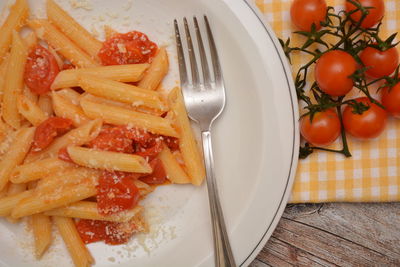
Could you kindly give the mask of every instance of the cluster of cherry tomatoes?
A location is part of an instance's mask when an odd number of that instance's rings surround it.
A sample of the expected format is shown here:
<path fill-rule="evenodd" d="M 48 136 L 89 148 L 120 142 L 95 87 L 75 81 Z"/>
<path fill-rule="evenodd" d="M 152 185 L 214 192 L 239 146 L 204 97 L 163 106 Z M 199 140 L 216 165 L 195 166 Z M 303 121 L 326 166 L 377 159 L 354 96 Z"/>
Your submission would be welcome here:
<path fill-rule="evenodd" d="M 398 74 L 399 56 L 397 49 L 392 45 L 388 47 L 382 46 L 372 42 L 356 55 L 357 59 L 342 46 L 322 53 L 315 64 L 315 81 L 321 91 L 334 99 L 343 97 L 351 91 L 355 83 L 352 75 L 358 70 L 363 68 L 366 76 L 371 81 L 377 80 L 394 79 L 394 83 L 379 90 L 379 99 L 373 99 L 369 95 L 354 99 L 350 102 L 344 102 L 344 106 L 337 109 L 333 108 L 318 111 L 313 114 L 311 119 L 309 113 L 300 119 L 300 131 L 305 140 L 313 146 L 323 147 L 331 144 L 342 134 L 342 127 L 349 134 L 357 138 L 364 139 L 375 138 L 382 133 L 386 125 L 388 115 L 400 118 L 400 84 L 397 77 L 393 77 L 393 73 Z M 327 14 L 327 5 L 325 0 L 294 0 L 291 7 L 291 18 L 294 25 L 302 31 L 323 30 L 322 26 Z M 351 17 L 352 23 L 357 25 L 361 31 L 375 27 L 379 24 L 384 15 L 384 0 L 346 0 L 345 5 L 347 14 Z M 367 14 L 362 14 L 361 10 L 354 5 L 355 1 L 367 10 Z M 357 103 L 363 103 L 365 108 L 361 108 Z"/>

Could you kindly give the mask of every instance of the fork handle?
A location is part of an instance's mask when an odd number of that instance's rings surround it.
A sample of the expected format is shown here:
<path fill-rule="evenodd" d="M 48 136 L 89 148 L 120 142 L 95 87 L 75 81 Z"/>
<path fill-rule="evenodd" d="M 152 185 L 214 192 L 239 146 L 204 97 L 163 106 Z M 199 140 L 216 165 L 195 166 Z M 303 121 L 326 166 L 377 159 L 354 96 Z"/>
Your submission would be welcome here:
<path fill-rule="evenodd" d="M 229 240 L 227 233 L 226 227 L 222 210 L 220 203 L 217 186 L 214 173 L 214 165 L 212 149 L 211 135 L 210 131 L 202 131 L 202 140 L 203 144 L 204 158 L 206 173 L 206 177 L 209 199 L 210 210 L 212 223 L 213 232 L 213 236 L 215 256 L 215 262 L 217 267 L 233 267 L 237 266 L 234 259 Z"/>

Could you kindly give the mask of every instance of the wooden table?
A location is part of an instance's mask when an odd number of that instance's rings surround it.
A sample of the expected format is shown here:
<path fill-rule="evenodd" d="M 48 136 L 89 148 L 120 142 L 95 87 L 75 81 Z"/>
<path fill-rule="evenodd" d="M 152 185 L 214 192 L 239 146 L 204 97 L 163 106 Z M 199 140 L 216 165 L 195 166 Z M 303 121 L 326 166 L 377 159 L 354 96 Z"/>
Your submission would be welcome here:
<path fill-rule="evenodd" d="M 250 267 L 283 266 L 400 266 L 400 203 L 363 204 L 351 203 L 331 203 L 327 204 L 310 204 L 288 205 L 273 235 L 255 260 L 251 263 Z"/>

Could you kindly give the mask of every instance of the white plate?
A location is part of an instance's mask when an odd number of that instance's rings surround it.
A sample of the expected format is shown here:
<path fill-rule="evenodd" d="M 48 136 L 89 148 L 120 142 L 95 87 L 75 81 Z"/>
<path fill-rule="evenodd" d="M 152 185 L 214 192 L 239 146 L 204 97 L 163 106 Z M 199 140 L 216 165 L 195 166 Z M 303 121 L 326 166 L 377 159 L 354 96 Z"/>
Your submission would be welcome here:
<path fill-rule="evenodd" d="M 276 38 L 269 27 L 263 23 L 249 4 L 241 0 L 140 0 L 86 1 L 93 10 L 72 9 L 69 1 L 58 0 L 60 4 L 88 29 L 100 32 L 102 25 L 108 24 L 120 31 L 137 30 L 147 33 L 151 39 L 160 44 L 167 45 L 170 56 L 171 70 L 166 83 L 168 88 L 176 84 L 178 77 L 172 20 L 176 18 L 207 15 L 212 26 L 220 56 L 227 89 L 227 107 L 213 129 L 216 172 L 229 234 L 237 263 L 246 266 L 252 261 L 271 235 L 282 213 L 288 198 L 296 169 L 298 144 L 297 105 L 290 72 Z M 197 188 L 190 186 L 162 186 L 146 202 L 148 216 L 152 226 L 151 234 L 136 237 L 130 244 L 122 246 L 108 246 L 98 243 L 89 246 L 98 266 L 186 266 L 213 266 L 213 255 L 211 229 L 205 186 Z M 62 242 L 58 238 L 48 253 L 39 262 L 34 259 L 30 234 L 26 234 L 23 226 L 14 225 L 2 220 L 0 224 L 0 266 L 68 266 L 72 264 Z M 30 0 L 34 14 L 44 16 L 43 1 Z M 4 7 L 6 3 L 1 0 L 0 7 Z"/>

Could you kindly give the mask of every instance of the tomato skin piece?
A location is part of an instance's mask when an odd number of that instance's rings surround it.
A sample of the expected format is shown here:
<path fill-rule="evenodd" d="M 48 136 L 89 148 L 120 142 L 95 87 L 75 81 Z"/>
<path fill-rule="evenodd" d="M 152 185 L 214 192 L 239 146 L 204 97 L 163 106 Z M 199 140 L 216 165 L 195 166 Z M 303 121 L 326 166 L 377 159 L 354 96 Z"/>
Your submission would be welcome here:
<path fill-rule="evenodd" d="M 349 77 L 355 72 L 357 68 L 357 64 L 355 60 L 351 55 L 346 52 L 339 50 L 334 50 L 326 53 L 321 56 L 317 61 L 315 68 L 315 79 L 318 85 L 322 91 L 332 96 L 340 96 L 344 95 L 350 91 L 353 87 L 353 80 Z"/>
<path fill-rule="evenodd" d="M 393 73 L 399 64 L 399 55 L 397 49 L 393 47 L 384 51 L 381 51 L 375 48 L 371 47 L 366 47 L 360 54 L 360 58 L 363 63 L 366 67 L 370 67 L 366 70 L 366 74 L 373 78 L 380 78 L 384 76 L 388 76 Z"/>
<path fill-rule="evenodd" d="M 163 184 L 166 180 L 166 172 L 164 168 L 163 164 L 159 158 L 156 158 L 149 162 L 149 164 L 153 171 L 151 174 L 144 176 L 143 176 L 138 179 L 148 184 Z"/>
<path fill-rule="evenodd" d="M 369 13 L 365 18 L 361 24 L 361 27 L 367 29 L 365 28 L 370 28 L 372 27 L 381 21 L 384 15 L 385 9 L 384 1 L 382 0 L 355 0 L 358 2 L 364 7 L 374 7 L 371 9 L 369 9 Z M 362 11 L 357 11 L 351 15 L 351 18 L 356 22 L 360 21 L 362 15 Z M 356 9 L 357 8 L 353 4 L 348 1 L 346 1 L 346 11 L 349 12 Z"/>
<path fill-rule="evenodd" d="M 301 118 L 300 123 L 300 127 L 301 135 L 310 143 L 315 146 L 327 146 L 333 143 L 339 136 L 341 132 L 341 126 L 339 118 L 337 114 L 333 109 L 330 109 L 325 111 L 315 113 L 315 114 L 311 123 L 310 119 L 310 115 L 305 116 Z"/>
<path fill-rule="evenodd" d="M 37 45 L 29 54 L 25 67 L 24 80 L 25 84 L 29 87 L 32 92 L 36 94 L 44 94 L 50 91 L 50 87 L 60 70 L 57 61 L 52 53 L 41 45 Z"/>
<path fill-rule="evenodd" d="M 104 42 L 102 47 L 99 52 L 98 55 L 103 65 L 116 65 L 127 64 L 150 63 L 152 59 L 155 55 L 158 49 L 157 45 L 148 38 L 145 34 L 138 31 L 133 31 L 123 34 L 119 33 L 115 34 Z"/>
<path fill-rule="evenodd" d="M 133 174 L 121 172 L 112 172 L 104 171 L 99 179 L 99 183 L 97 187 L 98 194 L 97 195 L 98 210 L 100 214 L 104 215 L 108 215 L 120 212 L 129 209 L 133 208 L 138 203 L 139 199 L 139 191 L 131 179 L 138 178 Z"/>
<path fill-rule="evenodd" d="M 326 15 L 327 11 L 327 5 L 325 0 L 294 0 L 291 6 L 290 12 L 292 21 L 294 25 L 298 28 L 303 31 L 311 31 L 312 24 L 315 24 L 317 31 L 321 28 L 320 22 L 325 20 Z"/>
<path fill-rule="evenodd" d="M 386 111 L 391 115 L 397 118 L 400 118 L 400 82 L 394 86 L 390 89 L 386 87 L 381 89 L 381 99 L 382 103 L 384 106 Z"/>
<path fill-rule="evenodd" d="M 353 107 L 349 105 L 346 106 L 343 112 L 343 122 L 345 130 L 350 134 L 355 137 L 361 139 L 370 139 L 378 137 L 384 130 L 387 122 L 387 113 L 384 109 L 373 103 L 366 97 L 361 97 L 354 100 L 361 102 L 370 107 L 369 109 L 365 111 L 361 114 L 357 114 L 353 113 Z"/>
<path fill-rule="evenodd" d="M 38 152 L 44 149 L 50 145 L 53 141 L 55 137 L 63 134 L 69 130 L 72 126 L 72 121 L 69 119 L 58 117 L 50 117 L 37 126 L 34 137 L 32 148 L 32 152 Z"/>

